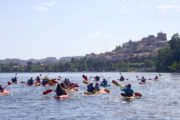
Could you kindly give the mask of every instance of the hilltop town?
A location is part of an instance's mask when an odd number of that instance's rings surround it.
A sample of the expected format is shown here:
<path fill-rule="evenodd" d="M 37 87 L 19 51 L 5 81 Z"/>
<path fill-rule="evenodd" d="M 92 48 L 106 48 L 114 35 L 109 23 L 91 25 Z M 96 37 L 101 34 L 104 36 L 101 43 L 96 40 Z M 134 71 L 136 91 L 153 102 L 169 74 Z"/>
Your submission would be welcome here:
<path fill-rule="evenodd" d="M 116 49 L 110 52 L 100 53 L 102 54 L 98 54 L 90 53 L 92 54 L 87 54 L 86 57 L 88 60 L 99 59 L 101 59 L 113 61 L 120 60 L 120 59 L 127 60 L 134 58 L 149 57 L 149 56 L 152 57 L 156 55 L 158 50 L 168 45 L 168 43 L 167 38 L 165 33 L 159 32 L 161 33 L 157 33 L 157 37 L 153 36 L 155 35 L 150 35 L 147 37 L 142 38 L 140 41 L 132 41 L 130 40 L 129 42 L 122 44 L 122 48 L 121 46 L 117 46 Z"/>

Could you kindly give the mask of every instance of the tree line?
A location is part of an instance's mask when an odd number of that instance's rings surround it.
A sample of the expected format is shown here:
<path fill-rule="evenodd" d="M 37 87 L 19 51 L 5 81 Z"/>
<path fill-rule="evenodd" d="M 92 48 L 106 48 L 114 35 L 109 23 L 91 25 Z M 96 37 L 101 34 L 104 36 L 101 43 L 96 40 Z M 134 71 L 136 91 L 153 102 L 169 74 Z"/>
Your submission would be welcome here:
<path fill-rule="evenodd" d="M 72 57 L 71 62 L 62 63 L 46 64 L 37 63 L 33 63 L 30 61 L 28 62 L 26 66 L 21 66 L 21 65 L 16 63 L 4 64 L 0 64 L 0 72 L 69 72 L 80 72 L 84 71 L 91 72 L 99 72 L 120 71 L 136 71 L 136 69 L 146 68 L 150 68 L 154 67 L 155 63 L 147 58 L 141 62 L 132 62 L 123 60 L 113 61 L 108 61 L 99 59 L 91 60 L 87 60 L 86 58 L 82 58 L 78 60 L 73 58 Z"/>

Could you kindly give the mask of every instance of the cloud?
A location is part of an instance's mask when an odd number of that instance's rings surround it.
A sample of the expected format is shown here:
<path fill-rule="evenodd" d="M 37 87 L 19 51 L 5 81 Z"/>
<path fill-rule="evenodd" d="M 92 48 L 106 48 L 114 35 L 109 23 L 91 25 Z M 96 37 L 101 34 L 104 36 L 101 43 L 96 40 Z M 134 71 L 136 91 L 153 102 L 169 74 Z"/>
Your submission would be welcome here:
<path fill-rule="evenodd" d="M 178 5 L 163 5 L 156 7 L 159 9 L 175 9 L 180 8 L 180 6 Z"/>
<path fill-rule="evenodd" d="M 50 7 L 54 7 L 52 6 L 56 5 L 56 2 L 54 1 L 50 2 L 43 2 L 42 5 Z"/>
<path fill-rule="evenodd" d="M 49 9 L 51 7 L 55 6 L 56 5 L 56 1 L 51 1 L 53 2 L 44 2 L 39 4 L 41 5 L 37 5 L 33 7 L 35 9 L 39 11 L 45 11 Z"/>
<path fill-rule="evenodd" d="M 48 9 L 46 7 L 40 6 L 34 6 L 33 8 L 39 11 L 46 11 Z"/>

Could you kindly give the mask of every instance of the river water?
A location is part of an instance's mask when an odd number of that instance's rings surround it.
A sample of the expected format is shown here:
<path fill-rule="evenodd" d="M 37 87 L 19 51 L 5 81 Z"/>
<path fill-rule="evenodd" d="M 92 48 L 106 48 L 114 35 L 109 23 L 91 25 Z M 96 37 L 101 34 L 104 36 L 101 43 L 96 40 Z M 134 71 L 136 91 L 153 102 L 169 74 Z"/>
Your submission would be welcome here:
<path fill-rule="evenodd" d="M 10 90 L 10 95 L 0 96 L 0 119 L 3 120 L 153 120 L 180 120 L 180 74 L 162 73 L 159 81 L 148 80 L 148 84 L 140 85 L 137 80 L 136 76 L 142 77 L 143 76 L 148 79 L 156 77 L 154 76 L 159 74 L 157 73 L 142 73 L 138 72 L 126 73 L 122 73 L 123 77 L 128 78 L 128 80 L 119 83 L 123 85 L 130 83 L 132 84 L 132 88 L 135 92 L 139 92 L 143 95 L 141 99 L 136 99 L 132 101 L 125 101 L 120 98 L 119 95 L 121 92 L 119 87 L 115 86 L 110 82 L 113 80 L 117 80 L 120 75 L 118 72 L 106 72 L 104 73 L 101 72 L 97 73 L 42 73 L 42 76 L 48 75 L 49 78 L 57 78 L 58 76 L 62 76 L 62 78 L 69 78 L 71 82 L 78 83 L 80 87 L 78 92 L 74 92 L 70 93 L 70 98 L 63 100 L 58 100 L 54 99 L 55 92 L 53 92 L 46 95 L 42 95 L 42 92 L 48 89 L 55 89 L 55 87 L 29 86 L 25 84 L 20 83 L 16 84 L 11 84 L 5 88 Z M 92 96 L 84 95 L 83 92 L 86 91 L 87 86 L 83 82 L 82 74 L 89 76 L 93 76 L 97 75 L 106 77 L 111 86 L 106 88 L 110 90 L 110 94 L 106 93 Z M 18 81 L 27 81 L 31 77 L 35 78 L 37 76 L 41 73 L 17 73 Z M 7 81 L 10 81 L 11 77 L 15 75 L 14 73 L 0 73 L 0 81 L 3 86 L 7 85 Z"/>

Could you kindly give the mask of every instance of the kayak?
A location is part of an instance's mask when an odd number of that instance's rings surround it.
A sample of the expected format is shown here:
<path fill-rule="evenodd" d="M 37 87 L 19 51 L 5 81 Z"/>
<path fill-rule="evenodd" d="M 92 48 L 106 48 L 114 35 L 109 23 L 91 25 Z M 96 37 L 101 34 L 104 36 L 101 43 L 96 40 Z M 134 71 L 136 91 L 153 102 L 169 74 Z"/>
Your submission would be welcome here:
<path fill-rule="evenodd" d="M 60 100 L 65 99 L 71 97 L 69 95 L 65 95 L 57 96 L 56 94 L 55 99 L 59 99 Z"/>
<path fill-rule="evenodd" d="M 40 86 L 42 84 L 40 83 L 34 83 L 35 86 Z"/>
<path fill-rule="evenodd" d="M 5 90 L 2 92 L 0 92 L 0 95 L 6 95 L 10 93 L 10 91 L 9 90 Z"/>
<path fill-rule="evenodd" d="M 159 81 L 159 79 L 154 79 L 155 81 Z"/>
<path fill-rule="evenodd" d="M 100 85 L 98 86 L 105 87 L 112 86 L 110 85 Z"/>
<path fill-rule="evenodd" d="M 52 85 L 48 83 L 48 84 L 45 85 L 46 87 L 51 86 L 56 86 L 56 84 L 52 84 Z"/>
<path fill-rule="evenodd" d="M 139 84 L 146 84 L 146 82 L 139 82 Z"/>
<path fill-rule="evenodd" d="M 97 91 L 93 93 L 87 91 L 83 93 L 85 94 L 88 95 L 95 95 L 100 94 L 104 92 L 104 88 L 100 88 L 100 91 Z"/>
<path fill-rule="evenodd" d="M 127 100 L 134 100 L 135 98 L 135 96 L 127 97 L 129 96 L 121 96 L 122 99 Z"/>
<path fill-rule="evenodd" d="M 80 91 L 77 89 L 74 88 L 70 89 L 66 89 L 66 92 L 71 92 Z"/>

